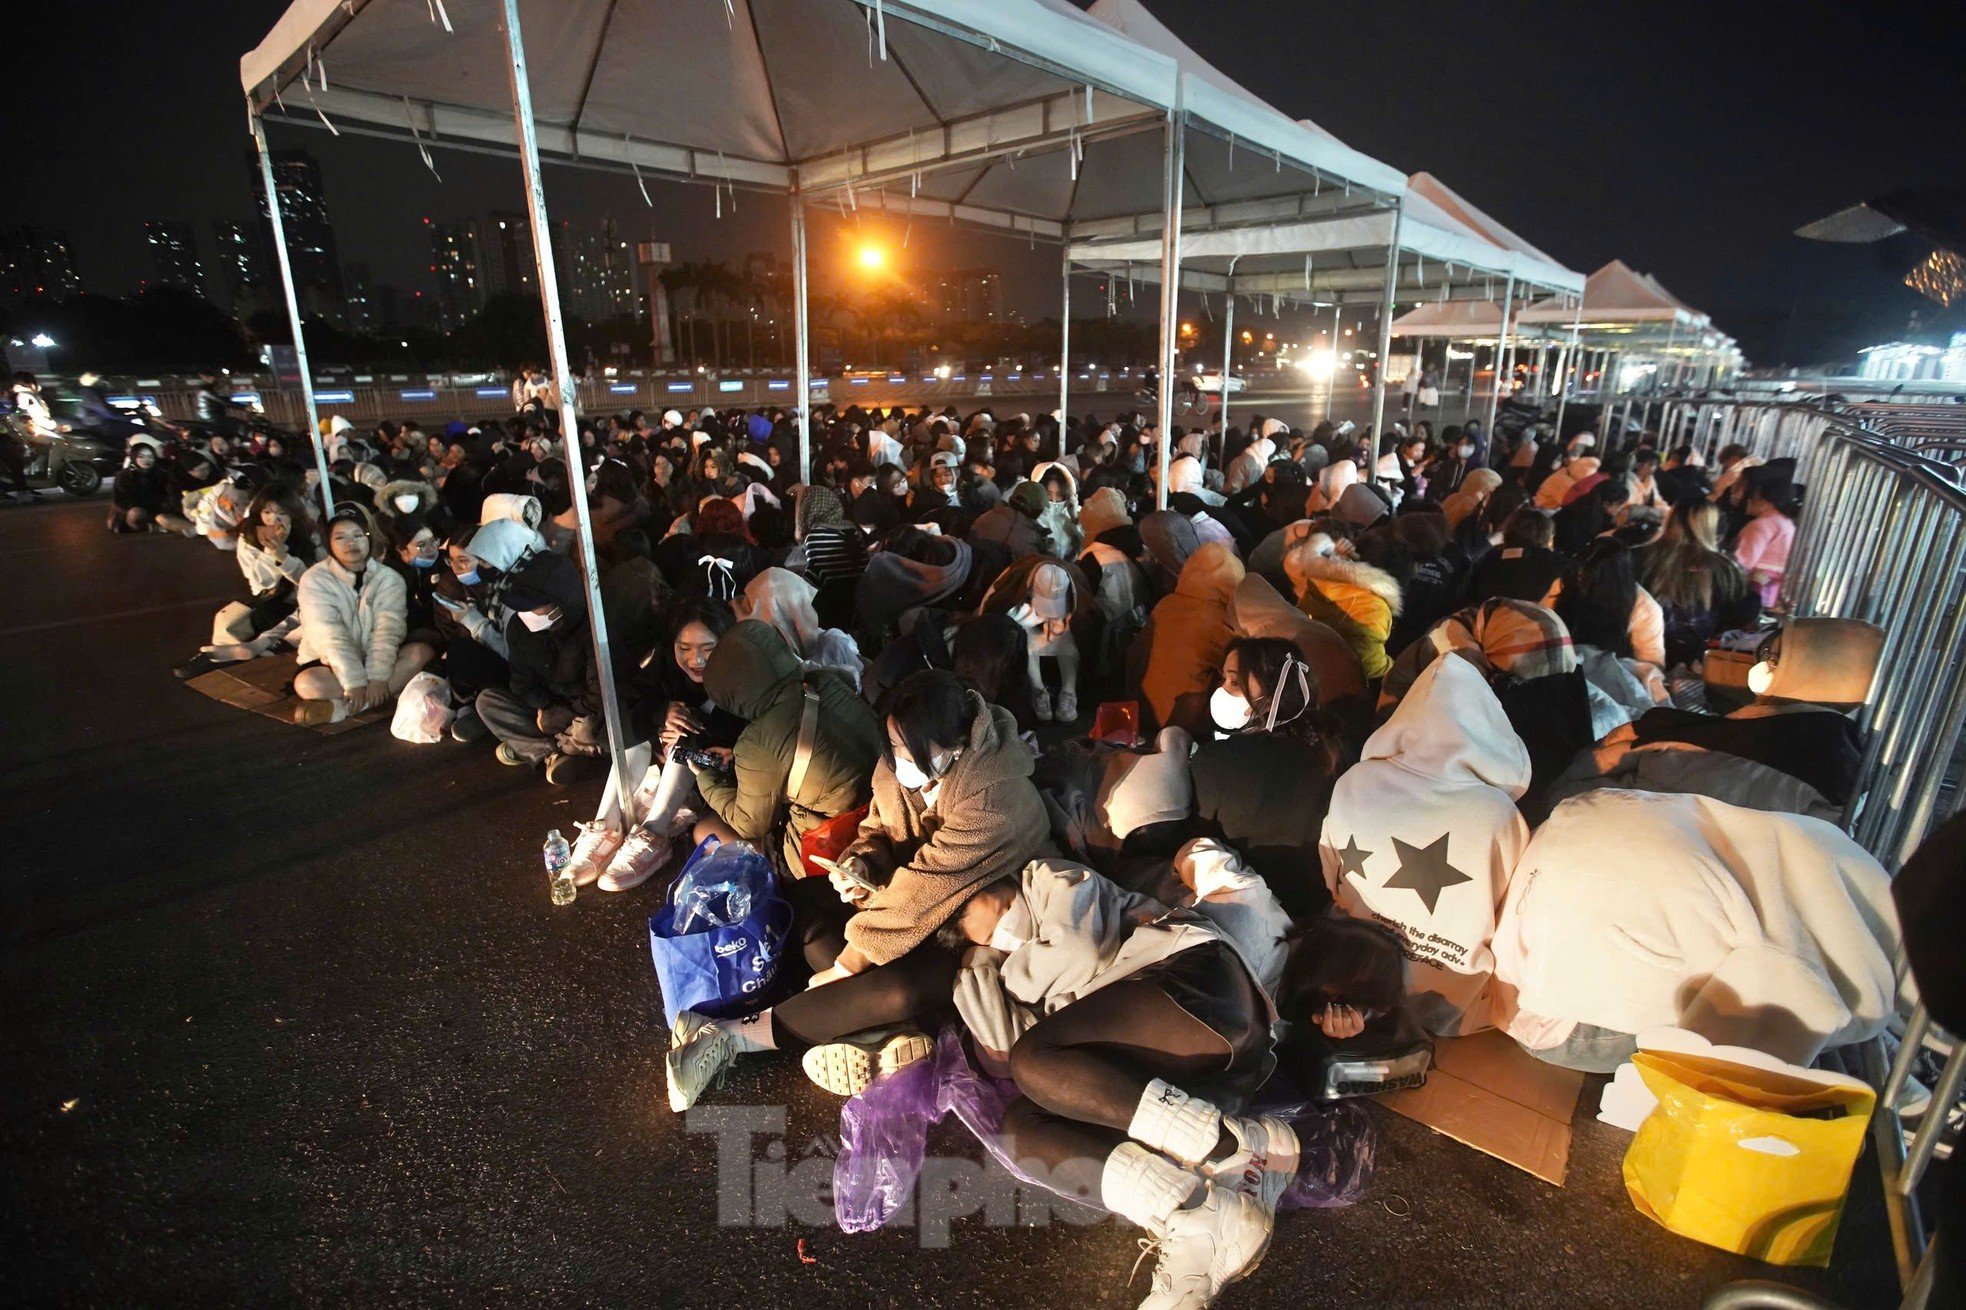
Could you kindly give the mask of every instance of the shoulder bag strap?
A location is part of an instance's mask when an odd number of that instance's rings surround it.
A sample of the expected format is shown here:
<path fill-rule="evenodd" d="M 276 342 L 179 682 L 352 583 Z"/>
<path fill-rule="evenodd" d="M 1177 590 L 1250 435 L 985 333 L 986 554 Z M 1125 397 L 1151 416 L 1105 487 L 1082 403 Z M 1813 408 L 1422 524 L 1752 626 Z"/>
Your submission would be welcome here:
<path fill-rule="evenodd" d="M 809 685 L 802 685 L 803 705 L 795 754 L 787 782 L 787 800 L 796 803 L 811 763 L 815 745 L 819 702 L 819 693 Z"/>

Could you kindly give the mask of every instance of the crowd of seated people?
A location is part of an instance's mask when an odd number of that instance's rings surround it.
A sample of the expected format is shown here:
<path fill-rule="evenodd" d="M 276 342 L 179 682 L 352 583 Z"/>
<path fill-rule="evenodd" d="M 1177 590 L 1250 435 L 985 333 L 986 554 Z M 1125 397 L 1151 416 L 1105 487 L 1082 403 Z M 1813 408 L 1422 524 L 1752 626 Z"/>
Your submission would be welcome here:
<path fill-rule="evenodd" d="M 797 426 L 785 411 L 629 413 L 581 425 L 573 465 L 548 409 L 426 435 L 412 424 L 325 424 L 335 512 L 323 520 L 310 462 L 271 447 L 192 452 L 172 512 L 238 559 L 247 584 L 194 668 L 298 649 L 300 716 L 314 723 L 384 708 L 418 671 L 444 674 L 456 738 L 563 787 L 609 764 L 592 599 L 599 596 L 622 718 L 637 749 L 631 815 L 607 800 L 573 847 L 575 880 L 617 893 L 669 874 L 706 837 L 753 842 L 785 877 L 799 944 L 769 1002 L 736 1021 L 682 1013 L 666 1058 L 671 1106 L 687 1109 L 742 1058 L 795 1051 L 816 1083 L 843 1094 L 926 1052 L 941 1021 L 960 1018 L 980 1059 L 1016 1084 L 1005 1128 L 1017 1151 L 1160 1241 L 1154 1305 L 1203 1305 L 1259 1257 L 1297 1152 L 1289 1125 L 1245 1110 L 1273 1068 L 1405 1021 L 1441 1038 L 1500 1028 L 1544 1060 L 1602 1070 L 1629 1056 L 1640 1027 L 1676 1023 L 1795 1060 L 1876 1033 L 1889 1010 L 1894 932 L 1881 870 L 1836 827 L 1864 750 L 1849 712 L 1864 701 L 1878 645 L 1866 625 L 1811 619 L 1780 629 L 1735 704 L 1706 699 L 1709 643 L 1772 624 L 1800 498 L 1792 463 L 1723 450 L 1711 480 L 1696 451 L 1528 433 L 1300 431 L 1259 415 L 1248 430 L 1172 431 L 1163 508 L 1155 436 L 1141 418 L 824 407 L 813 416 L 810 484 L 801 484 Z M 581 573 L 572 478 L 584 478 L 600 577 L 592 589 Z M 858 825 L 815 877 L 804 838 L 839 823 Z M 1592 895 L 1598 862 L 1612 850 L 1620 896 Z M 1646 880 L 1662 861 L 1696 874 Z"/>

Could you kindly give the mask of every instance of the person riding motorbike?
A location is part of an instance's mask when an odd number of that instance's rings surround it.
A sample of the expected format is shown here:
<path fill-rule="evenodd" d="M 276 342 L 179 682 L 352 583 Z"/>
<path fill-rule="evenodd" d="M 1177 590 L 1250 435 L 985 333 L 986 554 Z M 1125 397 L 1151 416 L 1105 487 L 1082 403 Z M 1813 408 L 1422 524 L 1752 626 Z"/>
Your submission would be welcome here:
<path fill-rule="evenodd" d="M 239 430 L 243 416 L 251 412 L 251 408 L 234 400 L 222 390 L 218 376 L 208 371 L 201 372 L 192 386 L 196 415 L 199 420 L 225 435 L 235 435 Z"/>

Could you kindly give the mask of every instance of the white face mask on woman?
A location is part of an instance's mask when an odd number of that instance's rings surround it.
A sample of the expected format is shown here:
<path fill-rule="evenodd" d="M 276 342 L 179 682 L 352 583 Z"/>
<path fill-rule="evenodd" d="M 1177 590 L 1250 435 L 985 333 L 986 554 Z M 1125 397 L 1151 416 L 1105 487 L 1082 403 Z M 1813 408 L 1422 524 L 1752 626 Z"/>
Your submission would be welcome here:
<path fill-rule="evenodd" d="M 1211 717 L 1216 726 L 1227 731 L 1236 731 L 1248 725 L 1253 716 L 1252 705 L 1244 698 L 1236 695 L 1224 687 L 1219 686 L 1211 695 L 1209 705 Z"/>
<path fill-rule="evenodd" d="M 944 774 L 952 761 L 948 758 L 931 762 L 935 772 L 933 776 L 923 772 L 912 760 L 896 756 L 893 763 L 896 780 L 903 788 L 915 791 L 923 791 Z"/>

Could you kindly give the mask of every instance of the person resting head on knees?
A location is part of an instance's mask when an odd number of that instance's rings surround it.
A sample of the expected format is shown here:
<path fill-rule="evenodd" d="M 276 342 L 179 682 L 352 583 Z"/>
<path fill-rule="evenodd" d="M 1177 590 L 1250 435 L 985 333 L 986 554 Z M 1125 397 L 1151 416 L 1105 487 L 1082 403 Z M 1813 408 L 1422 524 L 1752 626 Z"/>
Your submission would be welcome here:
<path fill-rule="evenodd" d="M 301 625 L 300 670 L 295 678 L 296 723 L 314 725 L 362 714 L 390 703 L 436 653 L 429 644 L 404 641 L 407 630 L 406 591 L 398 574 L 370 556 L 377 534 L 370 514 L 356 504 L 343 504 L 327 524 L 328 557 L 306 570 L 296 588 Z"/>
<path fill-rule="evenodd" d="M 1068 1195 L 1096 1203 L 1149 1232 L 1160 1250 L 1149 1305 L 1204 1305 L 1253 1263 L 1267 1243 L 1280 1197 L 1296 1172 L 1300 1148 L 1294 1132 L 1281 1118 L 1240 1114 L 1245 1099 L 1270 1071 L 1275 1008 L 1230 941 L 1196 910 L 1171 910 L 1078 864 L 1036 859 L 1012 877 L 994 880 L 951 911 L 942 939 L 967 951 L 954 1002 L 987 1068 L 1004 1061 L 1018 1093 L 1003 1115 L 1005 1145 L 1018 1165 Z"/>

